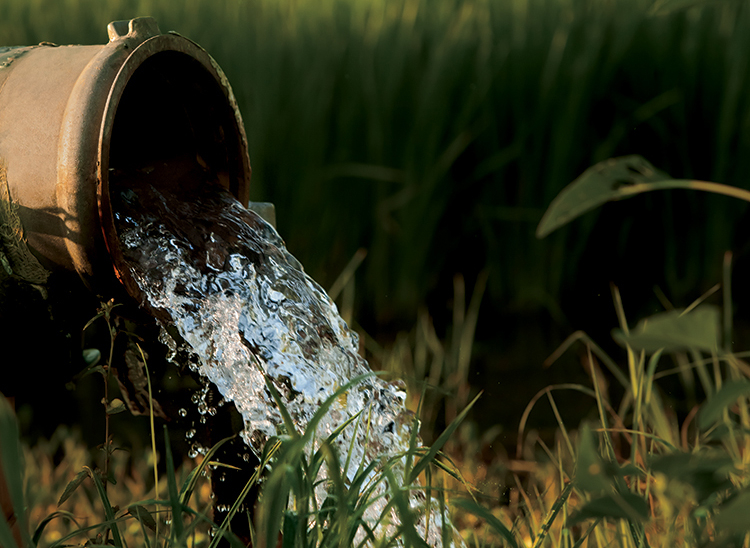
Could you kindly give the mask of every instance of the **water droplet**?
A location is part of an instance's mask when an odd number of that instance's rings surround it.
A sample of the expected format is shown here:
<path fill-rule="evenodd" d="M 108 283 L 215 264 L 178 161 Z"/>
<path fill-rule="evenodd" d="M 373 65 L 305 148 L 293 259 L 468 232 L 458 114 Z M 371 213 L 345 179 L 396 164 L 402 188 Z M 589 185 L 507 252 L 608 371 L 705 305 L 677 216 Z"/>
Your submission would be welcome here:
<path fill-rule="evenodd" d="M 200 454 L 202 453 L 203 449 L 200 444 L 196 443 L 193 443 L 190 448 L 188 455 L 189 458 L 195 458 Z"/>

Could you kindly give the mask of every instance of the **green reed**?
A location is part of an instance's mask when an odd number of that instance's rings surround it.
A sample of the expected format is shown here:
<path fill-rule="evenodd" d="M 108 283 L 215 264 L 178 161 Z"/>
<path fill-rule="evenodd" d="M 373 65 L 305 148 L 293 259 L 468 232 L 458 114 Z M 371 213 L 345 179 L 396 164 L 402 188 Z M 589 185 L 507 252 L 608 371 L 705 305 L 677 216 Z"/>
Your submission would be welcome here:
<path fill-rule="evenodd" d="M 61 43 L 104 43 L 106 22 L 141 15 L 154 15 L 163 30 L 176 30 L 204 46 L 226 71 L 238 97 L 248 133 L 254 173 L 252 196 L 276 202 L 280 230 L 292 250 L 316 279 L 328 286 L 359 247 L 369 254 L 358 274 L 363 286 L 358 305 L 382 320 L 409 319 L 431 289 L 449 299 L 449 279 L 463 271 L 470 277 L 489 266 L 488 303 L 556 312 L 558 296 L 575 281 L 577 265 L 588 245 L 616 246 L 628 235 L 626 223 L 605 239 L 592 233 L 598 219 L 595 215 L 541 243 L 533 238 L 534 227 L 552 197 L 587 166 L 612 155 L 640 153 L 677 176 L 711 179 L 742 186 L 749 167 L 743 125 L 750 115 L 750 100 L 745 92 L 750 58 L 750 12 L 743 1 L 671 2 L 640 0 L 366 0 L 205 0 L 177 1 L 11 0 L 0 5 L 0 41 L 4 44 L 32 44 L 43 40 Z M 718 257 L 728 246 L 742 207 L 666 196 L 643 203 L 646 221 L 666 244 L 665 277 L 676 298 L 691 295 L 704 280 L 717 277 L 716 262 L 699 260 L 683 242 L 701 242 L 709 256 Z M 672 227 L 685 218 L 699 218 L 678 235 Z"/>

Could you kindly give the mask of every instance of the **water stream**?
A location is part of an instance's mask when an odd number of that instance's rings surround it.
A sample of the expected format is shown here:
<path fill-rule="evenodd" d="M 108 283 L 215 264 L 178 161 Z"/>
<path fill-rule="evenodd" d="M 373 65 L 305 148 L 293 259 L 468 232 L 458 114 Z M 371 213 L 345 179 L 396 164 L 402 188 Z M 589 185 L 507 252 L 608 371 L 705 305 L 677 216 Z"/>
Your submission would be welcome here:
<path fill-rule="evenodd" d="M 144 172 L 119 184 L 123 190 L 113 197 L 116 224 L 127 263 L 150 309 L 155 310 L 165 328 L 176 329 L 197 358 L 193 368 L 216 386 L 226 401 L 232 401 L 244 420 L 243 440 L 259 456 L 268 438 L 285 433 L 282 417 L 265 384 L 264 373 L 273 381 L 299 432 L 303 432 L 320 404 L 351 379 L 371 370 L 358 351 L 358 337 L 339 316 L 335 304 L 292 256 L 273 227 L 218 186 L 205 183 L 205 176 L 184 176 L 172 183 L 152 184 Z M 346 477 L 351 480 L 360 464 L 407 451 L 415 417 L 404 406 L 406 394 L 403 384 L 370 377 L 336 400 L 316 429 L 316 439 L 322 440 L 359 411 L 370 421 L 370 429 L 347 427 L 337 438 L 342 463 L 351 444 L 354 449 Z M 441 545 L 441 510 L 433 504 L 428 531 L 423 516 L 417 523 L 418 531 L 431 547 Z M 367 511 L 366 519 L 374 523 L 387 501 L 383 497 Z M 413 490 L 411 507 L 425 509 L 424 495 Z M 163 342 L 175 346 L 164 328 Z M 324 487 L 316 496 L 322 505 Z"/>

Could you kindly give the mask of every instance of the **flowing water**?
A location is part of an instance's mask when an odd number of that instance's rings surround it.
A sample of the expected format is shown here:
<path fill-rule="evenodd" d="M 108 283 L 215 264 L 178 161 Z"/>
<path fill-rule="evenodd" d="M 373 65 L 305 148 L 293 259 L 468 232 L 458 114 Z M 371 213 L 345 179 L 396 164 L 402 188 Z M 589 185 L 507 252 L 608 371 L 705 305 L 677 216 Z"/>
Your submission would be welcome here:
<path fill-rule="evenodd" d="M 176 329 L 194 354 L 194 369 L 216 386 L 226 401 L 232 401 L 244 420 L 243 440 L 259 456 L 268 438 L 285 433 L 283 419 L 266 386 L 265 375 L 274 383 L 299 432 L 303 432 L 322 402 L 355 377 L 371 371 L 358 352 L 358 338 L 339 316 L 335 304 L 292 256 L 273 227 L 218 186 L 204 183 L 203 177 L 185 177 L 174 183 L 151 184 L 143 173 L 118 186 L 124 190 L 113 197 L 116 224 L 126 262 L 149 308 L 155 311 L 165 328 Z M 370 377 L 351 388 L 345 397 L 336 398 L 317 428 L 315 439 L 322 440 L 360 411 L 370 428 L 347 426 L 336 439 L 342 463 L 353 446 L 350 466 L 343 473 L 350 481 L 361 464 L 407 451 L 415 420 L 404 404 L 406 395 L 402 383 Z M 433 503 L 427 531 L 423 514 L 416 527 L 431 546 L 441 545 L 441 510 Z M 386 504 L 386 496 L 371 506 L 365 518 L 374 523 Z M 412 508 L 425 510 L 424 495 L 412 490 Z M 163 341 L 174 348 L 175 343 L 163 328 Z M 321 505 L 325 494 L 322 485 L 316 497 Z M 202 413 L 212 411 L 198 398 Z M 394 472 L 403 474 L 403 463 L 397 463 Z M 460 538 L 450 525 L 456 543 Z"/>

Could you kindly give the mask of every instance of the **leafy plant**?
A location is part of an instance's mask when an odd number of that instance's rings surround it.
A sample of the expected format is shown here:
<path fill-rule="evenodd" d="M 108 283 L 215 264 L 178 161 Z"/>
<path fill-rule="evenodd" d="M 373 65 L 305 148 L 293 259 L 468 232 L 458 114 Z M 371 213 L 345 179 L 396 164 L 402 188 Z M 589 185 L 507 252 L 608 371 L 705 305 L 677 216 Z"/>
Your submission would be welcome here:
<path fill-rule="evenodd" d="M 588 368 L 594 389 L 572 384 L 543 390 L 557 415 L 563 444 L 554 452 L 542 445 L 560 474 L 559 480 L 576 495 L 563 500 L 564 488 L 557 500 L 567 507 L 557 528 L 559 542 L 581 544 L 591 535 L 600 543 L 616 543 L 621 546 L 678 545 L 745 546 L 750 539 L 750 499 L 747 495 L 749 479 L 745 456 L 750 448 L 750 391 L 747 378 L 750 368 L 731 348 L 731 298 L 729 284 L 730 255 L 724 262 L 724 325 L 718 309 L 702 303 L 713 291 L 683 310 L 669 310 L 641 321 L 633 330 L 628 327 L 617 287 L 612 290 L 620 326 L 612 335 L 626 350 L 627 370 L 623 371 L 581 332 L 570 337 L 553 358 L 578 339 L 586 343 Z M 554 200 L 539 225 L 538 236 L 545 235 L 599 205 L 647 191 L 670 188 L 708 190 L 748 200 L 750 193 L 715 183 L 672 180 L 638 156 L 606 161 L 586 171 Z M 558 412 L 551 392 L 555 389 L 573 389 L 594 397 L 598 411 L 598 424 L 581 426 L 576 444 Z M 680 428 L 659 390 L 657 379 L 680 373 L 687 388 L 692 388 L 694 374 L 708 400 L 693 407 Z M 596 356 L 609 370 L 625 392 L 619 407 L 616 411 L 605 390 Z M 530 524 L 526 526 L 537 541 L 548 534 L 552 522 L 540 529 Z M 519 435 L 519 454 L 525 422 L 539 398 L 534 398 L 524 414 Z M 663 372 L 657 368 L 669 355 L 679 367 Z M 590 522 L 590 526 L 576 535 L 575 526 Z M 692 443 L 687 437 L 690 427 L 694 430 Z"/>

